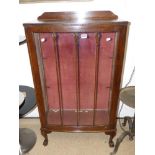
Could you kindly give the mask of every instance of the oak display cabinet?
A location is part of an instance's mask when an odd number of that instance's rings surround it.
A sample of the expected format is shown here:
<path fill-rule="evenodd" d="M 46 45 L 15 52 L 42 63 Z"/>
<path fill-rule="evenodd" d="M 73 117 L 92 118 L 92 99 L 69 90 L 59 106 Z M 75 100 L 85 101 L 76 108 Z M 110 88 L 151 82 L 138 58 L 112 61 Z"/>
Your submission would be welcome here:
<path fill-rule="evenodd" d="M 39 16 L 37 21 L 24 24 L 25 31 L 31 66 L 37 101 L 41 125 L 41 133 L 45 139 L 43 143 L 45 145 L 49 144 L 47 134 L 54 131 L 71 132 L 105 132 L 105 134 L 110 135 L 109 142 L 110 147 L 114 147 L 113 138 L 116 134 L 116 119 L 119 100 L 119 92 L 121 84 L 122 74 L 128 30 L 129 22 L 118 20 L 118 16 L 110 11 L 92 11 L 88 12 L 46 12 Z"/>

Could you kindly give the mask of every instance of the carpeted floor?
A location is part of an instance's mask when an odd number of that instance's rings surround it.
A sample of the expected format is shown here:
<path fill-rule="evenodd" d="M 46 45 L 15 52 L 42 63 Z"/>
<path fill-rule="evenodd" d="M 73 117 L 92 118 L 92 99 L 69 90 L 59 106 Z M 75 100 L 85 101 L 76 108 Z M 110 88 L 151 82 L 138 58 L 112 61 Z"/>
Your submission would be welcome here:
<path fill-rule="evenodd" d="M 110 148 L 108 144 L 109 136 L 104 134 L 105 133 L 72 133 L 54 132 L 50 134 L 48 134 L 48 137 L 49 141 L 47 146 L 45 148 L 42 144 L 44 139 L 41 135 L 40 132 L 40 124 L 39 119 L 30 119 L 26 118 L 28 119 L 20 119 L 19 123 L 20 122 L 19 126 L 25 128 L 31 128 L 36 133 L 37 137 L 37 141 L 35 145 L 32 150 L 27 154 L 32 155 L 109 155 L 113 150 L 113 148 Z M 130 141 L 128 137 L 126 137 L 121 144 L 117 153 L 117 155 L 134 155 L 135 153 L 135 141 Z M 115 143 L 116 139 L 122 132 L 118 124 L 118 131 L 116 137 L 115 136 L 114 141 Z"/>

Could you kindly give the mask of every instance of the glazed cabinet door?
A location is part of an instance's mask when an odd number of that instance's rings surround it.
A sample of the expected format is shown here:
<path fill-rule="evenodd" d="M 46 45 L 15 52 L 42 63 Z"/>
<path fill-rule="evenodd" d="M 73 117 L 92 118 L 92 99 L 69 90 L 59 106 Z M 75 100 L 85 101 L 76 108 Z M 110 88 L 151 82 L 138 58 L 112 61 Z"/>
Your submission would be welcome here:
<path fill-rule="evenodd" d="M 42 74 L 42 79 L 41 79 L 44 98 L 46 99 L 47 115 L 47 122 L 49 125 L 66 126 L 104 126 L 109 124 L 109 116 L 110 112 L 111 96 L 114 67 L 115 53 L 116 32 L 88 32 L 82 33 L 78 32 L 74 33 L 68 33 L 56 32 L 54 33 L 50 32 L 48 33 L 34 33 L 37 56 L 40 61 L 40 74 Z"/>

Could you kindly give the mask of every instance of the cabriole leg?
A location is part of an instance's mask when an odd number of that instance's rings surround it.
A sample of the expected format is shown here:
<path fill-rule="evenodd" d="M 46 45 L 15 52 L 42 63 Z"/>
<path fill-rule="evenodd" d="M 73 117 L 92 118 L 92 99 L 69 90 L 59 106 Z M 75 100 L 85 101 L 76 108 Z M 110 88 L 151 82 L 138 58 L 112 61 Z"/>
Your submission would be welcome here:
<path fill-rule="evenodd" d="M 105 134 L 110 135 L 109 141 L 109 145 L 110 147 L 114 147 L 113 137 L 114 138 L 116 134 L 116 132 L 105 132 Z"/>

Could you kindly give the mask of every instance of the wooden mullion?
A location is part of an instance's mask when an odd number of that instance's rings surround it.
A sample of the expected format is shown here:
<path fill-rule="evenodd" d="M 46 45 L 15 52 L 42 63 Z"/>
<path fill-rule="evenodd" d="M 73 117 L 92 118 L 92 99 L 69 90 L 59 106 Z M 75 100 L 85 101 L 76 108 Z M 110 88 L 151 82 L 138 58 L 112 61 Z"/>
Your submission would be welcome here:
<path fill-rule="evenodd" d="M 80 74 L 79 59 L 79 38 L 78 33 L 74 33 L 75 44 L 76 56 L 75 60 L 76 62 L 76 92 L 77 106 L 77 127 L 79 125 L 80 113 Z"/>
<path fill-rule="evenodd" d="M 96 33 L 96 53 L 95 68 L 95 81 L 94 96 L 94 107 L 93 122 L 93 126 L 95 126 L 96 113 L 97 105 L 97 101 L 98 87 L 98 79 L 99 65 L 99 56 L 100 42 L 100 33 Z"/>
<path fill-rule="evenodd" d="M 52 35 L 54 43 L 54 48 L 56 61 L 56 65 L 57 79 L 58 87 L 59 101 L 60 112 L 61 124 L 63 127 L 63 105 L 62 90 L 61 78 L 60 63 L 59 57 L 58 42 L 58 37 L 56 33 L 52 33 Z"/>

